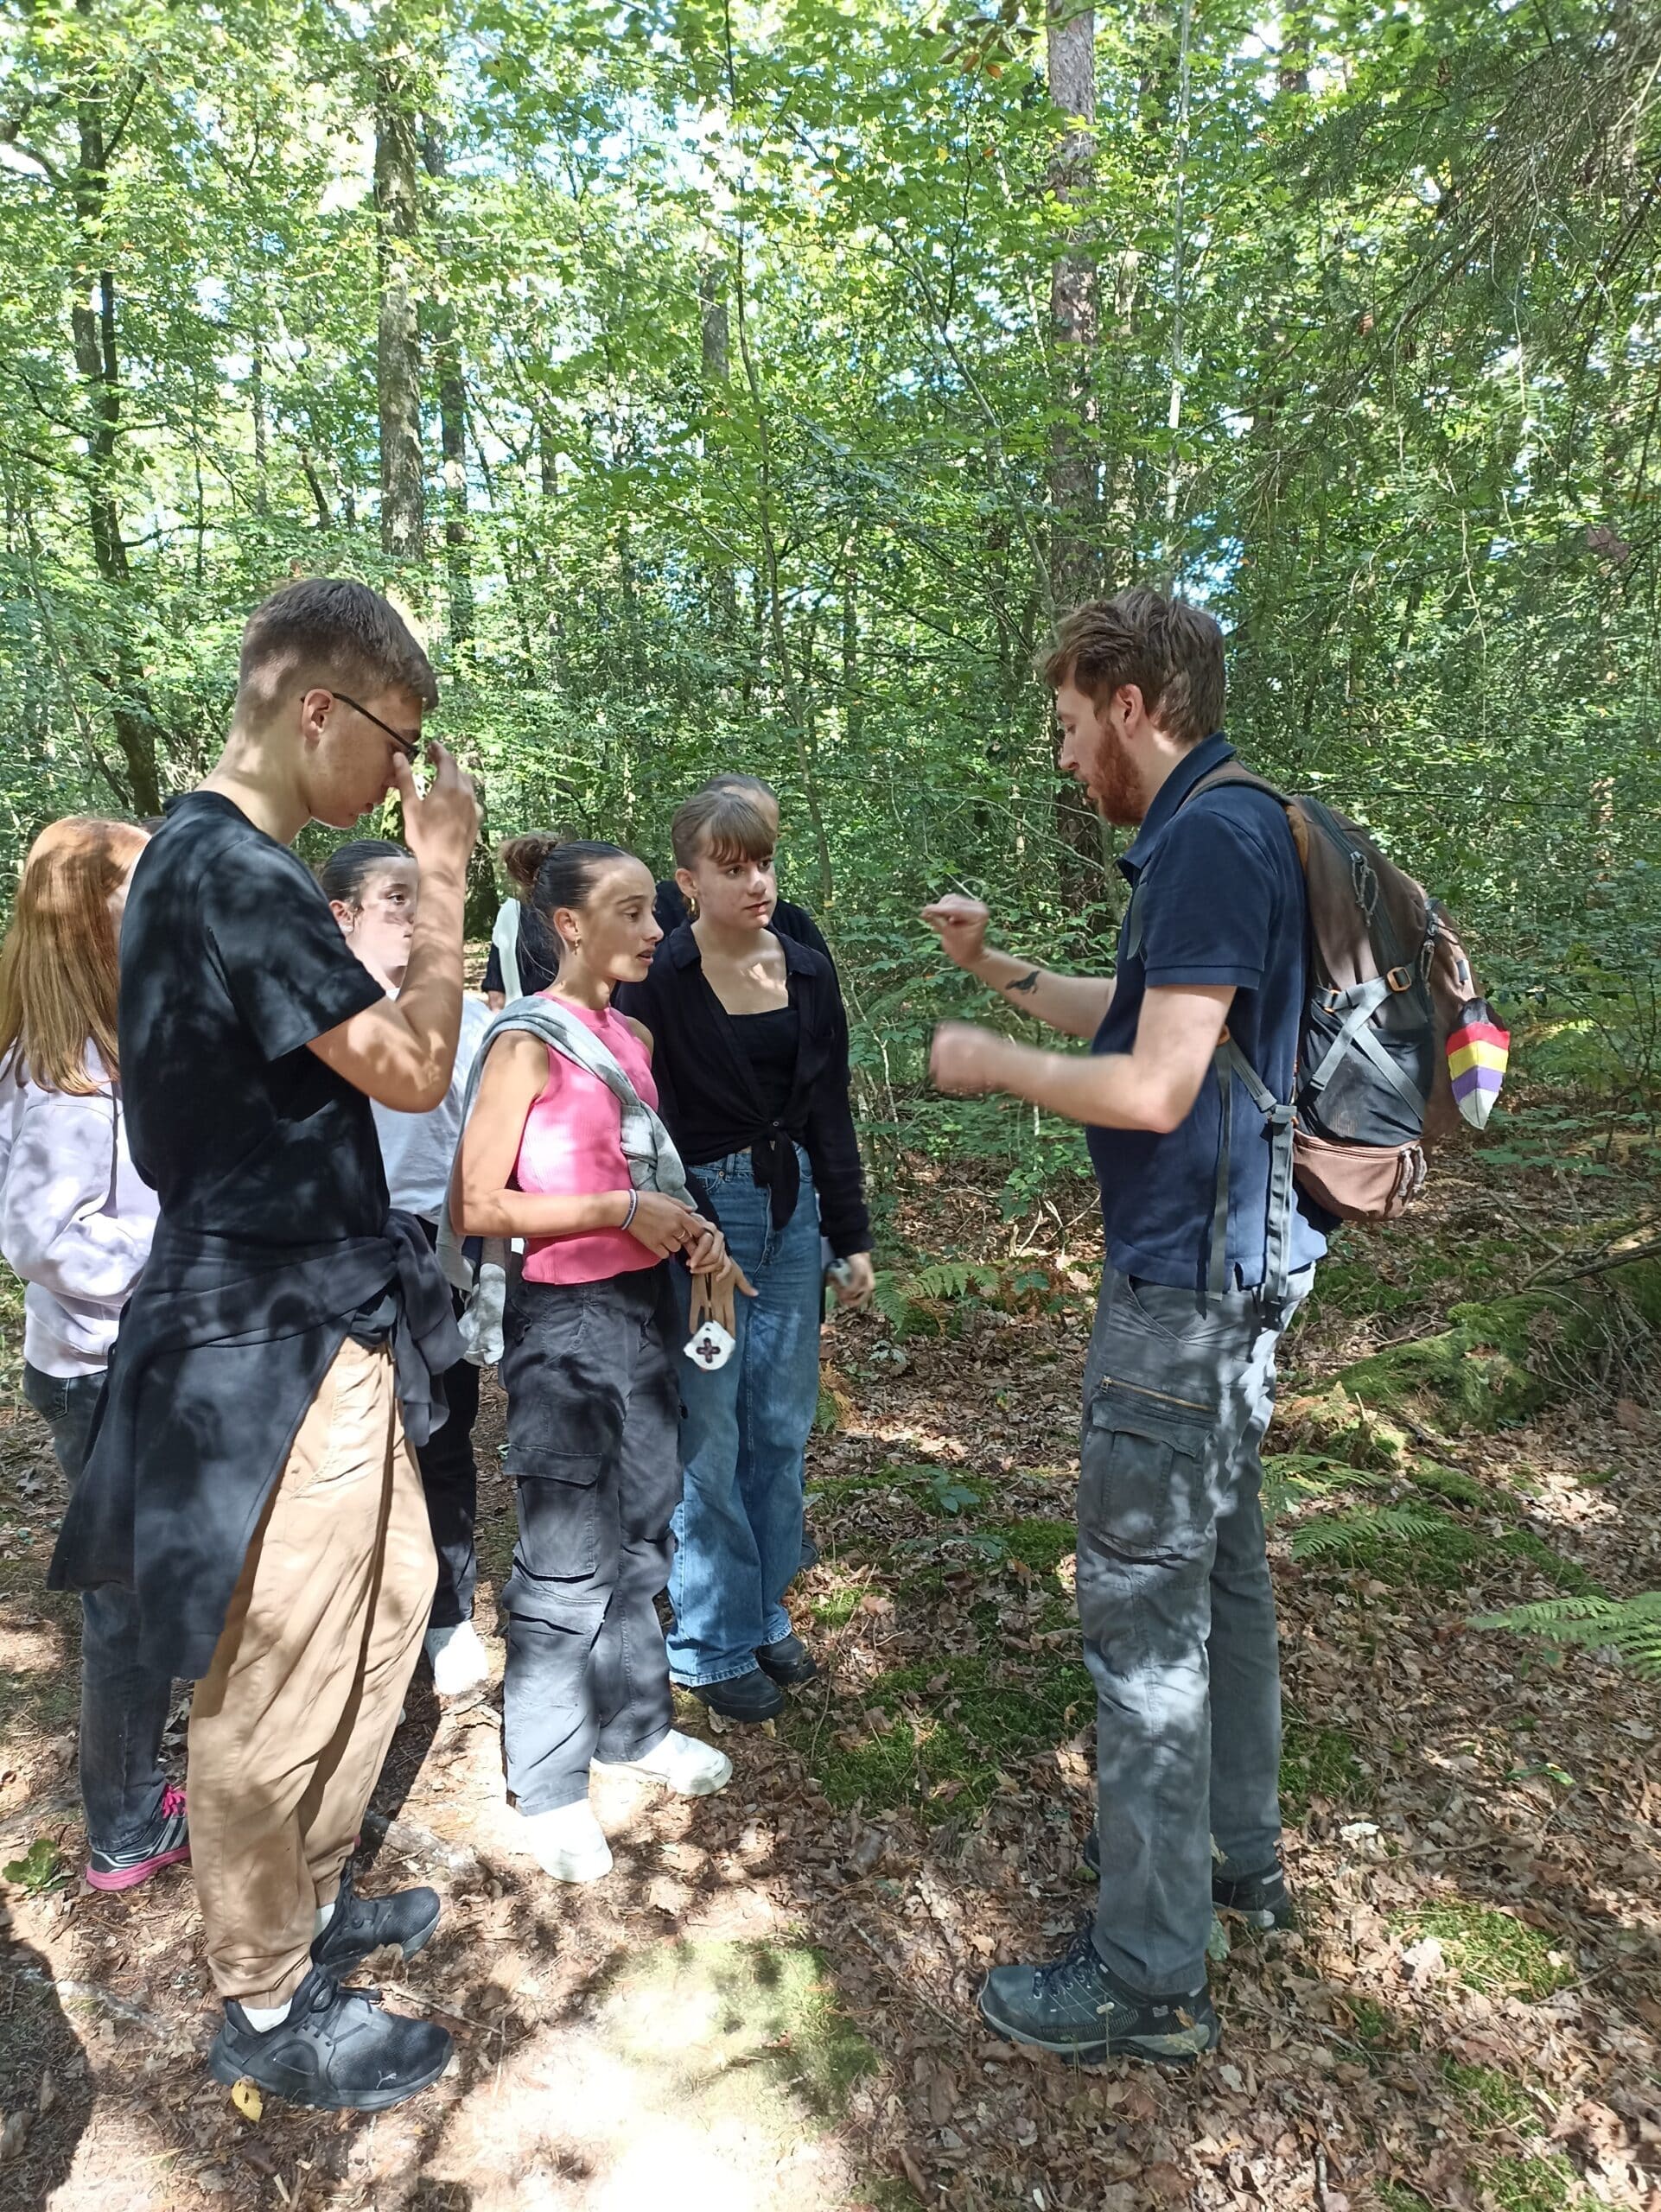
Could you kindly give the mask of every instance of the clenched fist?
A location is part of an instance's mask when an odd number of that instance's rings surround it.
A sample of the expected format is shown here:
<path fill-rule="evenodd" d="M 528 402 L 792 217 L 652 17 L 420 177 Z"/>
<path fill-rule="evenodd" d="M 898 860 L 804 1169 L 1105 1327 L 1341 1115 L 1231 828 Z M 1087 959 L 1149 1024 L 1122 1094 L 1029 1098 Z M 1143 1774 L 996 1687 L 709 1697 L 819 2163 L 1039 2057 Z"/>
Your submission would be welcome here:
<path fill-rule="evenodd" d="M 930 1072 L 936 1087 L 947 1094 L 965 1096 L 980 1096 L 1000 1088 L 1009 1042 L 992 1031 L 971 1024 L 948 1021 L 936 1028 L 931 1052 Z"/>
<path fill-rule="evenodd" d="M 921 920 L 936 932 L 948 957 L 960 967 L 971 971 L 982 954 L 990 918 L 989 908 L 982 902 L 960 893 L 951 893 L 922 910 Z"/>

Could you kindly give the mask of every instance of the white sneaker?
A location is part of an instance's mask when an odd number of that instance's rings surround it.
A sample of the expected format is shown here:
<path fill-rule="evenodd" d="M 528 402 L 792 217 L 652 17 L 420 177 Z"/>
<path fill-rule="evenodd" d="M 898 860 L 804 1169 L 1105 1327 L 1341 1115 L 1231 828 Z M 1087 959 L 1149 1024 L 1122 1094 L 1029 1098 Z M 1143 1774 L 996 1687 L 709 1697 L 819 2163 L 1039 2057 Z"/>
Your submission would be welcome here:
<path fill-rule="evenodd" d="M 727 1755 L 714 1746 L 671 1728 L 656 1746 L 636 1760 L 623 1762 L 593 1761 L 595 1767 L 602 1770 L 631 1773 L 661 1782 L 677 1794 L 699 1797 L 722 1789 L 732 1777 L 732 1763 Z"/>
<path fill-rule="evenodd" d="M 525 1816 L 522 1822 L 526 1847 L 546 1872 L 557 1879 L 570 1883 L 586 1883 L 600 1879 L 612 1870 L 613 1858 L 605 1834 L 586 1799 L 540 1814 Z"/>
<path fill-rule="evenodd" d="M 428 1630 L 424 1640 L 424 1649 L 432 1670 L 435 1689 L 440 1697 L 455 1698 L 473 1694 L 487 1687 L 489 1679 L 487 1654 L 471 1621 Z"/>

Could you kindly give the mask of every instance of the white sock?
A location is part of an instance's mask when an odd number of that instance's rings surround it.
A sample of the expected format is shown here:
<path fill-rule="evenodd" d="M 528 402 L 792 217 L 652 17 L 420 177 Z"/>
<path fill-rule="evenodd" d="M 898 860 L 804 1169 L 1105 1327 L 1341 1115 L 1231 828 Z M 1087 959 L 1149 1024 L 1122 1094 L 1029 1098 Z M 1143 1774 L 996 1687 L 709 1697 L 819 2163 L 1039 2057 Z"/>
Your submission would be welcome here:
<path fill-rule="evenodd" d="M 319 1906 L 315 1910 L 314 1921 L 314 1942 L 329 1924 L 334 1913 L 338 1898 L 325 1905 Z"/>
<path fill-rule="evenodd" d="M 250 2024 L 257 2032 L 266 2032 L 283 2022 L 289 2017 L 292 2003 L 291 1999 L 275 2007 L 259 2007 L 244 2005 L 242 2010 Z"/>

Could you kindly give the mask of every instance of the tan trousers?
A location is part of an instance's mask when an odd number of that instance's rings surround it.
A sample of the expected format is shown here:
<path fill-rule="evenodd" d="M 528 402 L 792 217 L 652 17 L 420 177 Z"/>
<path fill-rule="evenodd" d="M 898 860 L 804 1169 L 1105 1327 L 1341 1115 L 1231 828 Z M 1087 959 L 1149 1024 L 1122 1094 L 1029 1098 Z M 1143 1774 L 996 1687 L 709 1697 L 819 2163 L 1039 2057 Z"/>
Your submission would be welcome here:
<path fill-rule="evenodd" d="M 262 2007 L 283 2004 L 307 1974 L 316 1908 L 333 1901 L 394 1731 L 426 1624 L 436 1580 L 436 1559 L 419 1472 L 403 1430 L 390 1349 L 366 1350 L 348 1338 L 324 1377 L 251 1543 L 209 1672 L 195 1687 L 188 1732 L 189 1821 L 193 1865 L 213 1979 L 221 1995 Z"/>

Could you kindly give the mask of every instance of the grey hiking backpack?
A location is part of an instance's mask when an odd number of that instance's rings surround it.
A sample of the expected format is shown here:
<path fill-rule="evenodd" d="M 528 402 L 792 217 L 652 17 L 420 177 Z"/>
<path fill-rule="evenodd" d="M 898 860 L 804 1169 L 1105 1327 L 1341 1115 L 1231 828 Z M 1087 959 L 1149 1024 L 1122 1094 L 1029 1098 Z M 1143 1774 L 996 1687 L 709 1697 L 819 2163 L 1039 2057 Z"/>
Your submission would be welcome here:
<path fill-rule="evenodd" d="M 1182 803 L 1228 784 L 1261 790 L 1283 806 L 1304 873 L 1309 912 L 1308 974 L 1291 1100 L 1277 1101 L 1225 1030 L 1212 1061 L 1221 1108 L 1221 1132 L 1207 1274 L 1209 1294 L 1227 1288 L 1226 1238 L 1234 1076 L 1270 1129 L 1271 1156 L 1265 1290 L 1271 1298 L 1286 1295 L 1295 1185 L 1327 1211 L 1346 1220 L 1387 1219 L 1402 1214 L 1423 1187 L 1429 1149 L 1463 1117 L 1481 1128 L 1505 1069 L 1508 1036 L 1492 1020 L 1457 932 L 1441 905 L 1384 855 L 1364 829 L 1309 796 L 1289 797 L 1239 765 L 1229 762 L 1200 779 Z"/>

